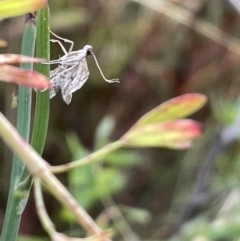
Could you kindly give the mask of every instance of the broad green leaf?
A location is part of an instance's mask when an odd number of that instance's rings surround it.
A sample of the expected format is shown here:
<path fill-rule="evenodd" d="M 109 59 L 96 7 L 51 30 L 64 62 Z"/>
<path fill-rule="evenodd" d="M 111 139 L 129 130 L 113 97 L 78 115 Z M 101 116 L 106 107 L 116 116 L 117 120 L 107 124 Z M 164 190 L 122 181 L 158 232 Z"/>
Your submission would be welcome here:
<path fill-rule="evenodd" d="M 192 120 L 186 119 L 181 119 L 174 121 L 159 123 L 149 124 L 144 126 L 140 126 L 130 130 L 121 138 L 124 146 L 129 147 L 163 147 L 179 149 L 183 149 L 191 147 L 192 142 L 191 140 L 197 137 L 201 134 L 202 130 L 200 124 Z"/>
<path fill-rule="evenodd" d="M 17 16 L 22 15 L 29 12 L 34 12 L 40 9 L 47 4 L 47 0 L 1 0 L 0 3 L 0 18 L 6 18 L 13 17 Z"/>
<path fill-rule="evenodd" d="M 186 95 L 179 96 L 163 103 L 152 110 L 150 111 L 141 118 L 137 122 L 132 128 L 134 128 L 148 124 L 158 123 L 161 122 L 170 121 L 181 118 L 185 117 L 195 112 L 203 106 L 206 102 L 206 96 L 205 96 L 201 94 L 184 94 Z"/>

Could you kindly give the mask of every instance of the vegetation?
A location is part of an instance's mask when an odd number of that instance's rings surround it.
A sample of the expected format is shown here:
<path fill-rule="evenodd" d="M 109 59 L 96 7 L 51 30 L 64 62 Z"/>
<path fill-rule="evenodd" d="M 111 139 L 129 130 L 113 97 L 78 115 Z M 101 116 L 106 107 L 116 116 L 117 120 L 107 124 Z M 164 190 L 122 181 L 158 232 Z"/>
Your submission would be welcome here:
<path fill-rule="evenodd" d="M 2 101 L 0 117 L 0 135 L 5 144 L 0 150 L 2 155 L 0 182 L 2 231 L 0 240 L 86 240 L 138 240 L 203 241 L 240 240 L 238 211 L 240 207 L 240 194 L 238 173 L 239 163 L 238 141 L 240 132 L 239 126 L 238 71 L 240 44 L 238 37 L 237 5 L 231 1 L 160 1 L 156 0 L 110 1 L 51 1 L 49 7 L 46 0 L 7 0 L 0 2 L 1 32 L 0 78 L 2 89 L 0 97 Z M 74 50 L 81 49 L 85 44 L 90 44 L 105 75 L 120 78 L 120 84 L 108 84 L 103 81 L 91 56 L 87 56 L 90 75 L 84 86 L 74 93 L 70 106 L 64 103 L 59 92 L 54 99 L 49 100 L 49 87 L 50 65 L 46 64 L 50 59 L 57 59 L 64 54 L 58 44 L 50 43 L 50 28 L 54 33 L 75 43 Z M 4 150 L 9 147 L 14 154 L 12 163 L 10 154 Z M 22 37 L 22 44 L 17 51 L 17 44 Z M 16 20 L 22 27 L 16 29 Z M 10 64 L 21 63 L 18 68 Z M 62 41 L 67 50 L 69 44 Z"/>

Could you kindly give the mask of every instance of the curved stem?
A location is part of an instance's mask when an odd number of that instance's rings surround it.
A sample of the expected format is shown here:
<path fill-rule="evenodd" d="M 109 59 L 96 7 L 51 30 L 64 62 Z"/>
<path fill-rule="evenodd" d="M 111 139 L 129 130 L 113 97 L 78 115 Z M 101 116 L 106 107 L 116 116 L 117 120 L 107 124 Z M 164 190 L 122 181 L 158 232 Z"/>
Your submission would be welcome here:
<path fill-rule="evenodd" d="M 98 161 L 102 160 L 102 158 L 119 148 L 123 146 L 123 145 L 122 141 L 116 141 L 116 142 L 108 144 L 108 145 L 93 153 L 89 155 L 84 158 L 80 159 L 70 163 L 62 164 L 64 165 L 54 166 L 56 167 L 51 166 L 51 171 L 54 173 L 59 173 L 66 172 L 75 168 L 94 163 Z"/>

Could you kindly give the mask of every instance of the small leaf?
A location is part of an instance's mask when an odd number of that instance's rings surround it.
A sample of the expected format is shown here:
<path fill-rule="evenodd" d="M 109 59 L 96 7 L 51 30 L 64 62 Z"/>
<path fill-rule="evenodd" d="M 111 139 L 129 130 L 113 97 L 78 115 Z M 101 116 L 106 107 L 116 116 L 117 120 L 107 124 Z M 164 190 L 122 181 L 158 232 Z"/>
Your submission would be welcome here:
<path fill-rule="evenodd" d="M 41 74 L 38 73 L 34 71 L 30 71 L 21 69 L 13 66 L 7 65 L 0 65 L 0 80 L 6 82 L 14 83 L 19 85 L 23 85 L 29 87 L 42 90 L 50 87 L 49 82 L 47 78 Z"/>
<path fill-rule="evenodd" d="M 132 207 L 123 205 L 119 205 L 119 207 L 123 213 L 126 218 L 128 222 L 135 223 L 144 224 L 148 223 L 152 220 L 152 216 L 150 212 L 149 211 L 145 209 Z"/>
<path fill-rule="evenodd" d="M 105 116 L 101 121 L 97 127 L 97 128 L 95 136 L 95 143 L 94 145 L 95 149 L 99 149 L 104 146 L 108 144 L 111 133 L 112 133 L 115 126 L 115 121 L 113 117 L 109 116 Z"/>
<path fill-rule="evenodd" d="M 159 123 L 151 124 L 143 126 L 135 127 L 137 128 L 132 129 L 124 135 L 120 140 L 123 141 L 123 145 L 127 147 L 163 147 L 179 149 L 183 149 L 191 147 L 192 142 L 191 140 L 197 137 L 201 134 L 202 130 L 199 123 L 192 120 L 186 119 L 182 119 L 174 121 Z"/>
<path fill-rule="evenodd" d="M 169 121 L 185 117 L 193 113 L 202 107 L 206 102 L 206 96 L 205 96 L 201 94 L 186 94 L 169 100 L 156 107 L 152 110 L 150 111 L 141 118 L 139 120 L 132 128 L 133 128 L 149 124 L 162 122 Z"/>
<path fill-rule="evenodd" d="M 116 193 L 122 189 L 126 183 L 126 179 L 123 174 L 118 171 L 118 170 L 111 168 L 104 168 L 101 172 L 100 171 L 96 177 L 95 182 L 96 183 L 94 192 L 97 200 L 99 197 L 103 197 L 107 195 Z"/>
<path fill-rule="evenodd" d="M 23 63 L 28 63 L 30 62 L 35 63 L 44 62 L 45 60 L 46 59 L 42 59 L 30 57 L 22 55 L 14 54 L 0 54 L 0 64 L 6 64 Z"/>
<path fill-rule="evenodd" d="M 0 18 L 6 18 L 13 17 L 25 14 L 29 12 L 34 12 L 40 9 L 46 5 L 47 4 L 47 0 L 1 0 L 0 3 Z"/>

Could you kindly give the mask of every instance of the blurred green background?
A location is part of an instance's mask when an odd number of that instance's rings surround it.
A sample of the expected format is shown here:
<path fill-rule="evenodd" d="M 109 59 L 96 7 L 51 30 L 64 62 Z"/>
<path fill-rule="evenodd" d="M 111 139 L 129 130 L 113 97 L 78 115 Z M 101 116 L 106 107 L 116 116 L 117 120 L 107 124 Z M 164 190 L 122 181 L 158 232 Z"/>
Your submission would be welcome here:
<path fill-rule="evenodd" d="M 240 14 L 229 1 L 211 0 L 153 0 L 138 0 L 134 1 L 118 0 L 49 0 L 51 15 L 51 30 L 62 37 L 75 41 L 74 51 L 87 44 L 91 45 L 106 78 L 120 78 L 120 84 L 107 84 L 101 77 L 91 56 L 88 59 L 90 77 L 83 87 L 75 93 L 69 107 L 62 101 L 60 93 L 51 101 L 50 120 L 47 141 L 43 156 L 52 166 L 69 162 L 86 155 L 110 142 L 119 138 L 145 113 L 162 102 L 179 95 L 194 92 L 206 94 L 209 98 L 208 105 L 196 113 L 193 118 L 203 123 L 205 134 L 195 142 L 193 147 L 186 151 L 176 151 L 156 148 L 139 150 L 133 149 L 121 150 L 109 156 L 104 162 L 72 171 L 65 175 L 59 175 L 60 180 L 68 187 L 77 199 L 98 222 L 101 226 L 114 228 L 116 233 L 114 240 L 193 240 L 198 241 L 217 240 L 240 240 L 240 196 L 239 179 L 240 163 L 238 135 L 239 118 L 240 62 Z M 51 196 L 46 193 L 45 199 L 48 210 L 59 231 L 74 235 L 79 235 L 83 232 L 77 227 L 72 218 Z M 1 23 L 0 37 L 6 39 L 9 43 L 8 49 L 1 49 L 2 52 L 19 53 L 24 21 L 24 17 L 5 20 Z M 0 227 L 3 220 L 7 197 L 11 164 L 11 152 L 1 144 L 0 181 Z M 32 196 L 23 215 L 20 234 L 30 236 L 30 240 L 47 240 L 36 215 Z M 0 108 L 14 124 L 16 110 L 11 108 L 12 94 L 16 92 L 16 86 L 1 84 Z M 51 43 L 51 59 L 56 59 L 64 54 L 58 45 Z M 25 236 L 21 240 L 27 240 Z"/>

